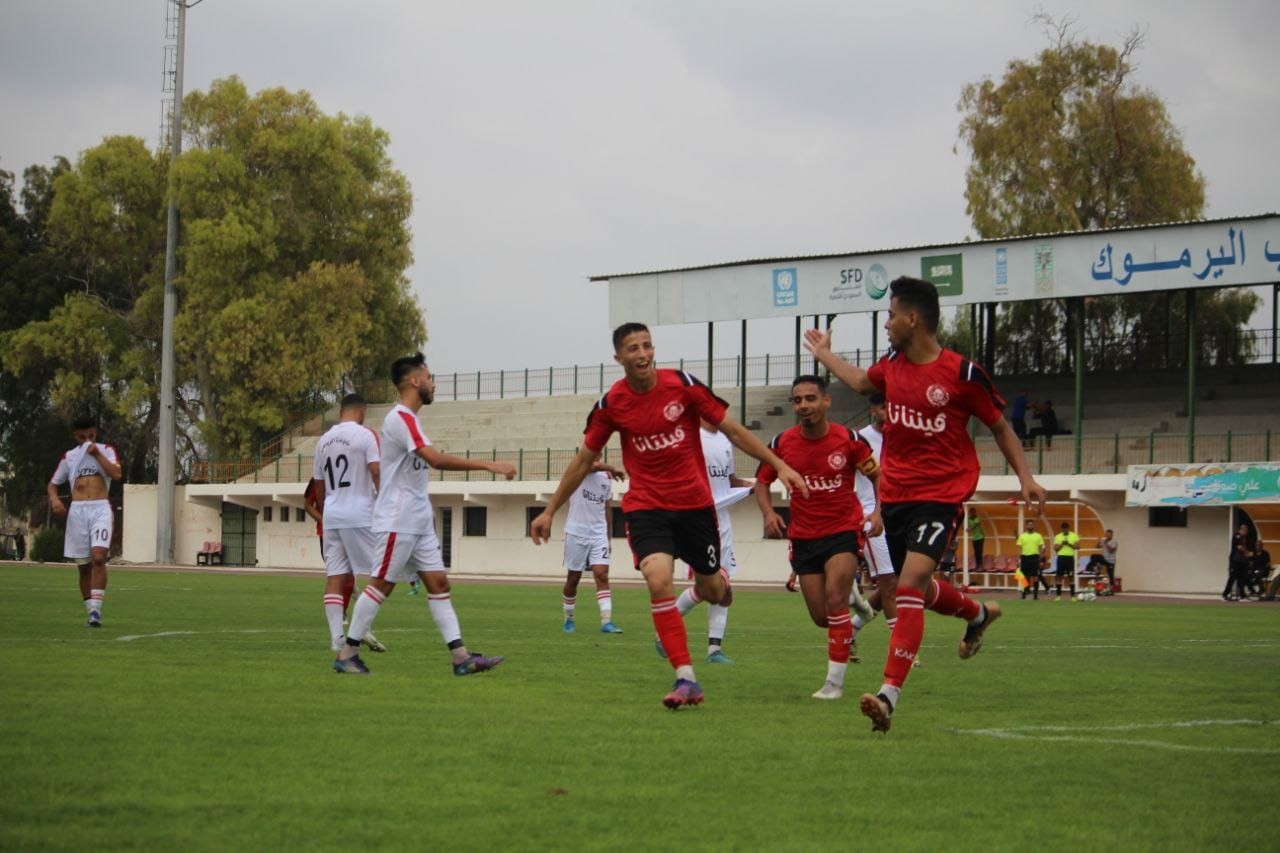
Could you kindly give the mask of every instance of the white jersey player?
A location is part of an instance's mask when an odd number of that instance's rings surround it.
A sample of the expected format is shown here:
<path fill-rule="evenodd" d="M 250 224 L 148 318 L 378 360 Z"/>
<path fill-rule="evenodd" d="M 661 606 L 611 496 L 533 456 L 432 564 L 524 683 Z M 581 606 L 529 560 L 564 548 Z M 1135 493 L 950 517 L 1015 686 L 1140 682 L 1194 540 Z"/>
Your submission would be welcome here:
<path fill-rule="evenodd" d="M 876 588 L 865 601 L 855 588 L 855 594 L 851 599 L 851 605 L 856 612 L 853 622 L 855 640 L 858 631 L 883 607 L 890 632 L 896 622 L 896 602 L 897 576 L 892 565 L 885 536 L 881 535 L 866 537 L 863 555 Z M 875 460 L 879 463 L 882 449 L 885 418 L 884 396 L 877 392 L 868 397 L 869 425 L 857 430 L 857 434 L 870 443 Z M 865 514 L 871 512 L 876 507 L 876 493 L 870 481 L 860 473 L 856 476 L 855 487 Z"/>
<path fill-rule="evenodd" d="M 391 378 L 399 393 L 399 402 L 385 417 L 381 438 L 381 483 L 373 511 L 373 529 L 377 537 L 374 569 L 354 608 L 347 636 L 333 667 L 339 673 L 368 674 L 368 670 L 357 654 L 360 643 L 371 627 L 381 605 L 399 583 L 417 576 L 426 585 L 430 614 L 450 652 L 454 675 L 466 675 L 491 669 L 503 660 L 499 657 L 488 657 L 469 651 L 463 641 L 459 623 L 451 601 L 450 586 L 434 526 L 434 516 L 428 493 L 429 468 L 448 470 L 484 470 L 513 480 L 516 468 L 508 462 L 473 460 L 441 453 L 426 438 L 416 415 L 419 409 L 433 401 L 435 382 L 422 353 L 398 359 L 391 366 Z"/>
<path fill-rule="evenodd" d="M 576 593 L 584 571 L 589 568 L 596 582 L 596 596 L 600 614 L 601 633 L 620 634 L 623 630 L 612 621 L 612 601 L 609 583 L 610 546 L 609 509 L 614 479 L 625 479 L 625 472 L 599 461 L 570 498 L 565 527 L 564 569 L 568 572 L 562 591 L 563 627 L 564 633 L 574 633 L 575 627 Z"/>
<path fill-rule="evenodd" d="M 53 514 L 66 517 L 64 556 L 78 565 L 80 589 L 89 627 L 100 628 L 103 600 L 107 583 L 107 561 L 113 534 L 113 513 L 108 498 L 111 480 L 121 479 L 122 472 L 115 449 L 111 445 L 97 443 L 97 424 L 92 418 L 81 418 L 72 423 L 72 435 L 78 446 L 63 454 L 47 488 Z M 70 482 L 72 503 L 69 512 L 58 493 L 58 486 Z"/>
<path fill-rule="evenodd" d="M 372 511 L 380 476 L 380 453 L 377 434 L 363 425 L 367 404 L 359 394 L 350 394 L 342 399 L 339 423 L 328 430 L 318 442 L 312 473 L 312 484 L 321 512 L 308 505 L 307 510 L 322 526 L 322 553 L 326 570 L 326 584 L 323 602 L 333 650 L 340 651 L 343 641 L 343 620 L 355 583 L 355 575 L 369 575 L 374 562 L 375 538 L 372 529 Z M 367 633 L 364 640 L 372 651 L 386 651 L 376 639 Z"/>
<path fill-rule="evenodd" d="M 730 507 L 750 494 L 751 482 L 736 477 L 733 445 L 725 435 L 704 422 L 700 430 L 701 445 L 709 482 L 717 513 L 721 550 L 721 565 L 731 579 L 736 574 L 736 558 L 734 552 Z M 734 662 L 724 653 L 722 648 L 732 596 L 731 591 L 721 603 L 708 605 L 708 662 L 730 664 Z M 677 601 L 677 608 L 683 617 L 702 601 L 694 586 L 683 591 Z"/>

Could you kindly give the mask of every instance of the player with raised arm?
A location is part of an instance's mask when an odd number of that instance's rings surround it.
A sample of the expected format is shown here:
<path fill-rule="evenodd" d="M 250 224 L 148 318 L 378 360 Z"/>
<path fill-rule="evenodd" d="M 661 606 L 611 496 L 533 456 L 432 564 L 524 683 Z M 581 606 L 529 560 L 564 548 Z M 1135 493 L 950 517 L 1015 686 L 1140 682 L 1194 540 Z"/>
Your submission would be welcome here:
<path fill-rule="evenodd" d="M 963 515 L 963 503 L 974 493 L 981 469 L 967 426 L 972 415 L 987 425 L 1020 483 L 1022 498 L 1029 507 L 1034 500 L 1042 513 L 1046 491 L 1031 475 L 1019 438 L 1001 413 L 1004 403 L 983 369 L 964 357 L 939 345 L 936 334 L 940 310 L 936 286 L 924 280 L 903 277 L 893 280 L 886 329 L 891 352 L 868 370 L 849 364 L 832 352 L 830 331 L 807 330 L 805 347 L 852 390 L 865 394 L 880 392 L 886 396 L 887 423 L 883 448 L 880 498 L 890 555 L 899 578 L 896 600 L 899 616 L 891 636 L 882 688 L 861 698 L 860 709 L 872 722 L 874 731 L 888 731 L 904 683 L 924 637 L 924 607 L 966 620 L 966 629 L 957 651 L 966 660 L 980 650 L 985 630 L 1002 614 L 998 605 L 973 600 L 933 574 Z"/>
<path fill-rule="evenodd" d="M 64 556 L 78 565 L 80 590 L 87 617 L 87 627 L 101 627 L 103 602 L 108 578 L 107 562 L 114 529 L 114 517 L 108 498 L 110 481 L 122 479 L 122 471 L 115 448 L 108 444 L 97 444 L 98 427 L 94 418 L 82 417 L 72 422 L 72 434 L 77 446 L 63 454 L 47 487 L 52 512 L 59 517 L 65 516 Z M 69 510 L 58 495 L 58 487 L 65 483 L 71 484 L 71 506 Z"/>
<path fill-rule="evenodd" d="M 780 478 L 788 487 L 808 493 L 802 479 L 761 443 L 750 431 L 726 416 L 728 405 L 687 372 L 657 368 L 650 331 L 641 323 L 625 323 L 613 331 L 614 358 L 622 367 L 625 376 L 604 393 L 588 416 L 583 447 L 567 467 L 545 510 L 530 525 L 530 534 L 536 545 L 549 540 L 554 514 L 584 479 L 614 431 L 621 433 L 624 467 L 630 476 L 630 487 L 623 499 L 624 518 L 633 557 L 648 586 L 654 627 L 676 675 L 675 686 L 662 700 L 669 709 L 702 703 L 704 694 L 692 667 L 684 623 L 675 604 L 674 563 L 681 558 L 693 568 L 699 597 L 711 603 L 722 603 L 729 585 L 722 567 L 715 511 L 698 434 L 701 418 L 719 427 L 735 445 L 757 459 L 778 467 Z"/>
<path fill-rule="evenodd" d="M 391 368 L 391 379 L 399 393 L 399 402 L 384 419 L 381 437 L 381 482 L 373 512 L 373 530 L 377 538 L 372 576 L 355 604 L 345 642 L 333 666 L 338 673 L 369 674 L 357 653 L 380 608 L 397 584 L 418 575 L 427 590 L 429 612 L 450 652 L 454 675 L 466 675 L 491 669 L 502 661 L 502 657 L 488 657 L 467 650 L 451 600 L 450 586 L 434 526 L 434 515 L 428 492 L 429 469 L 490 471 L 509 480 L 515 478 L 515 467 L 507 462 L 465 459 L 438 451 L 423 434 L 416 413 L 434 399 L 435 383 L 422 352 L 395 360 Z"/>
<path fill-rule="evenodd" d="M 860 472 L 871 480 L 873 491 L 872 511 L 866 516 L 868 535 L 880 534 L 882 527 L 873 492 L 880 475 L 869 443 L 846 427 L 828 420 L 831 401 L 824 378 L 804 374 L 793 380 L 791 402 L 799 422 L 776 436 L 768 446 L 804 478 L 810 492 L 808 497 L 792 494 L 789 526 L 773 508 L 769 489 L 777 473 L 768 463 L 760 466 L 754 491 L 763 518 L 765 535 L 771 538 L 786 536 L 790 539 L 790 559 L 812 621 L 828 633 L 828 667 L 826 680 L 812 698 L 830 700 L 841 698 L 853 636 L 849 604 L 863 533 L 863 510 L 854 488 L 854 475 Z"/>
<path fill-rule="evenodd" d="M 612 600 L 609 579 L 611 549 L 610 538 L 610 506 L 614 479 L 625 479 L 625 472 L 598 460 L 570 499 L 565 529 L 564 567 L 567 573 L 562 591 L 563 629 L 566 634 L 576 631 L 575 617 L 577 590 L 585 569 L 590 569 L 596 584 L 596 596 L 601 624 L 600 633 L 619 634 L 624 632 L 612 620 Z"/>
<path fill-rule="evenodd" d="M 351 393 L 342 398 L 338 423 L 329 429 L 318 442 L 308 491 L 319 505 L 318 512 L 309 501 L 306 510 L 322 529 L 322 553 L 326 570 L 326 585 L 323 600 L 333 651 L 340 651 L 344 642 L 343 619 L 354 588 L 356 575 L 369 575 L 373 567 L 376 538 L 372 530 L 372 512 L 380 475 L 380 453 L 377 434 L 364 425 L 366 402 L 359 394 Z M 362 640 L 372 651 L 381 652 L 387 650 L 369 631 Z"/>

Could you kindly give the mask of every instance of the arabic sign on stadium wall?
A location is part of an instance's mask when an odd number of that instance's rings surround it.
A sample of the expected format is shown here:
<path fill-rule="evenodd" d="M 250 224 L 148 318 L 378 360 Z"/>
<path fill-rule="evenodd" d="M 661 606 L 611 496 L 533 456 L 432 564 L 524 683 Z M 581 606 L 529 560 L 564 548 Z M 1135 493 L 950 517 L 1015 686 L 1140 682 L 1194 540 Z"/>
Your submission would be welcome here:
<path fill-rule="evenodd" d="M 902 275 L 926 278 L 937 284 L 943 305 L 1116 294 L 1141 291 L 1268 284 L 1280 278 L 1280 214 L 1228 220 L 970 243 L 877 253 L 742 263 L 683 270 L 598 277 L 609 282 L 611 324 L 634 320 L 657 325 L 803 315 L 869 312 L 887 308 L 889 281 Z"/>
<path fill-rule="evenodd" d="M 1185 465 L 1137 465 L 1128 467 L 1126 495 L 1126 507 L 1223 505 L 1280 501 L 1280 463 L 1259 462 L 1255 463 L 1209 463 Z"/>

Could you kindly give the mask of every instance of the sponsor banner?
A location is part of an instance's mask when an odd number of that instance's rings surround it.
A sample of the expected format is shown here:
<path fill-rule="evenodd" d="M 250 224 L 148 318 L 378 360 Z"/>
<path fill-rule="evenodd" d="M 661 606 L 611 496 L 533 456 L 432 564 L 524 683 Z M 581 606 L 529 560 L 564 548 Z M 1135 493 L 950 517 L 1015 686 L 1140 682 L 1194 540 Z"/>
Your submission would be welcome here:
<path fill-rule="evenodd" d="M 1126 506 L 1190 506 L 1272 502 L 1280 502 L 1280 462 L 1258 462 L 1254 463 L 1206 463 L 1183 465 L 1136 465 L 1128 467 L 1126 495 Z"/>
<path fill-rule="evenodd" d="M 615 325 L 630 320 L 659 324 L 734 320 L 814 314 L 861 313 L 887 309 L 889 282 L 900 276 L 922 277 L 937 284 L 943 305 L 1104 295 L 1144 291 L 1268 284 L 1280 278 L 1280 215 L 1272 214 L 1240 219 L 959 244 L 895 251 L 729 264 L 609 277 L 611 322 Z"/>

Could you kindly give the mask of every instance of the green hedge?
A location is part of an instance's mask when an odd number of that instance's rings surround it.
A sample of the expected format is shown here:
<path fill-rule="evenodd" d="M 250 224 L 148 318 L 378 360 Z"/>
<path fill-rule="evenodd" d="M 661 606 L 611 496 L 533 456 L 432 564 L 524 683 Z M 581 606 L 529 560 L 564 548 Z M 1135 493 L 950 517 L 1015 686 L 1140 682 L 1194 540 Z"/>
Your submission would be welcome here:
<path fill-rule="evenodd" d="M 64 529 L 49 525 L 36 534 L 30 545 L 29 560 L 36 562 L 63 562 Z"/>

